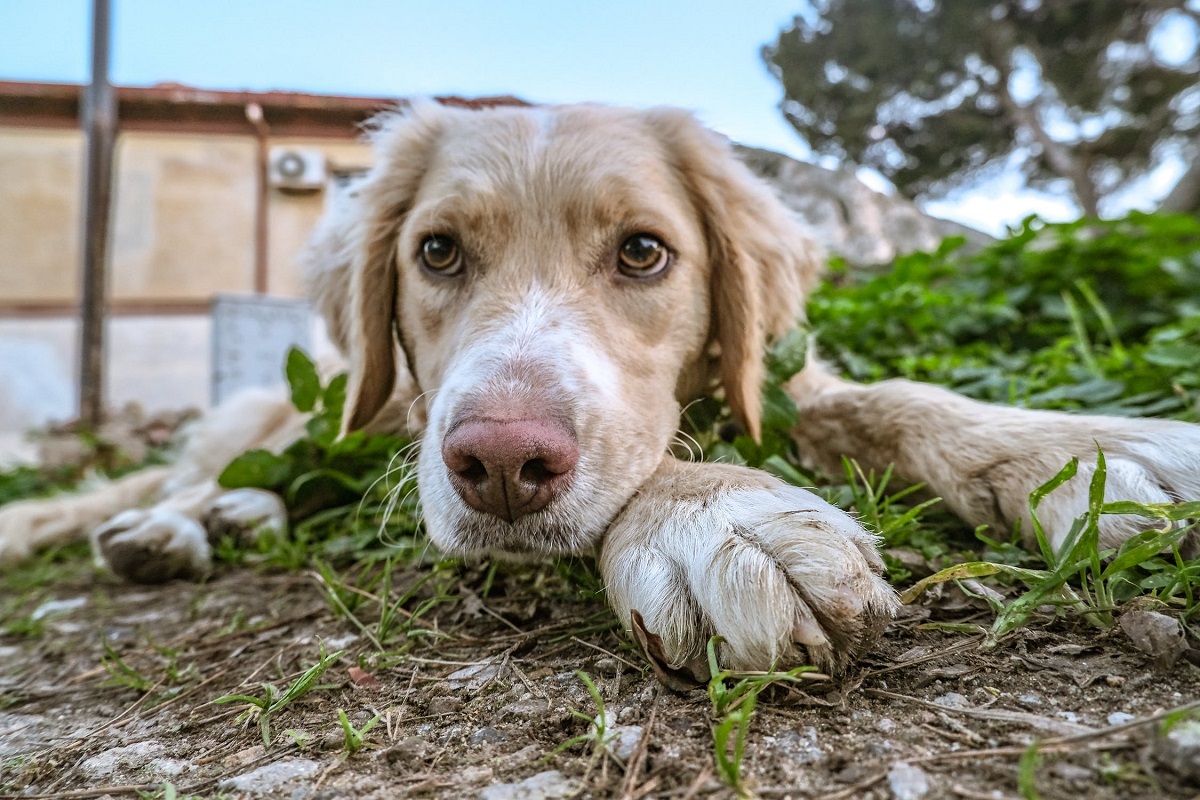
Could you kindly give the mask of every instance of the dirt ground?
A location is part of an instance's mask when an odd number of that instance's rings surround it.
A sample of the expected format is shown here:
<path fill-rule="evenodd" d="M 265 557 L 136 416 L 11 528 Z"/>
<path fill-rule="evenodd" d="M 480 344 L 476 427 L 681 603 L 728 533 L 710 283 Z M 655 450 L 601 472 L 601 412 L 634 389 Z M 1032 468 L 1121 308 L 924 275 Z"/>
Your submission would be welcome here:
<path fill-rule="evenodd" d="M 183 797 L 376 798 L 733 797 L 714 774 L 711 704 L 703 690 L 682 694 L 660 687 L 641 654 L 619 632 L 600 599 L 584 597 L 548 567 L 508 567 L 489 579 L 484 567 L 460 567 L 451 576 L 455 597 L 406 622 L 409 633 L 380 657 L 364 631 L 330 608 L 314 575 L 226 567 L 207 583 L 146 587 L 123 585 L 96 574 L 82 558 L 54 568 L 48 584 L 31 568 L 25 579 L 34 587 L 0 639 L 0 798 Z M 1199 671 L 1185 660 L 1160 673 L 1116 629 L 1105 633 L 1062 619 L 1025 628 L 986 652 L 971 627 L 990 623 L 990 616 L 964 598 L 940 597 L 933 608 L 915 607 L 847 680 L 762 696 L 750 726 L 743 767 L 747 792 L 760 797 L 898 798 L 1003 798 L 1021 796 L 1111 798 L 1196 796 L 1195 754 L 1160 732 L 1158 717 L 1200 697 Z M 273 716 L 269 749 L 242 702 L 213 703 L 228 694 L 261 695 L 264 680 L 282 689 L 318 660 L 318 640 L 331 651 L 344 650 L 311 691 Z M 575 669 L 591 674 L 604 697 L 614 738 L 606 754 L 585 741 L 553 756 L 556 747 L 591 727 L 571 712 L 598 713 Z M 358 752 L 347 754 L 338 708 L 357 729 L 379 714 Z M 1023 787 L 1019 763 L 1033 741 L 1041 740 L 1038 759 L 1027 758 Z M 393 586 L 417 581 L 417 573 L 403 573 Z"/>

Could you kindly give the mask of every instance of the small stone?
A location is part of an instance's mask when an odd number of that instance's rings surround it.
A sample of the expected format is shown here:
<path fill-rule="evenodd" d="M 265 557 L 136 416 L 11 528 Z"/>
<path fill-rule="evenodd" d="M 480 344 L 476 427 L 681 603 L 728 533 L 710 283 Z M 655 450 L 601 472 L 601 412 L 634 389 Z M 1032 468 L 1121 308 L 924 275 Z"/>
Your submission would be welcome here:
<path fill-rule="evenodd" d="M 431 716 L 449 714 L 457 712 L 463 708 L 463 701 L 457 697 L 450 695 L 443 695 L 431 699 L 428 703 L 426 713 Z"/>
<path fill-rule="evenodd" d="M 1107 723 L 1111 726 L 1123 725 L 1136 719 L 1134 715 L 1124 712 L 1114 712 L 1109 714 L 1106 718 Z"/>
<path fill-rule="evenodd" d="M 1093 771 L 1081 766 L 1064 761 L 1054 763 L 1051 767 L 1051 771 L 1055 776 L 1064 781 L 1074 783 L 1089 783 L 1093 778 Z"/>
<path fill-rule="evenodd" d="M 505 741 L 509 738 L 507 734 L 491 726 L 486 726 L 472 733 L 468 739 L 469 744 L 475 746 L 479 746 L 487 744 L 493 744 Z"/>
<path fill-rule="evenodd" d="M 631 758 L 643 735 L 643 727 L 636 725 L 618 725 L 606 731 L 606 747 L 610 753 L 623 762 L 627 762 Z"/>
<path fill-rule="evenodd" d="M 571 797 L 582 789 L 577 782 L 567 778 L 557 769 L 540 773 L 517 783 L 507 783 L 497 784 L 483 789 L 479 796 L 481 800 L 560 800 Z"/>
<path fill-rule="evenodd" d="M 1154 742 L 1153 751 L 1155 758 L 1167 766 L 1182 777 L 1193 782 L 1200 782 L 1200 720 L 1184 720 L 1174 725 L 1164 734 L 1159 734 Z"/>
<path fill-rule="evenodd" d="M 1042 698 L 1036 694 L 1030 693 L 1019 696 L 1017 699 L 1019 702 L 1027 706 L 1041 706 L 1043 703 Z"/>
<path fill-rule="evenodd" d="M 321 769 L 321 765 L 314 761 L 303 759 L 287 759 L 263 766 L 241 775 L 225 779 L 218 783 L 218 789 L 222 791 L 233 791 L 251 794 L 265 794 L 277 792 L 283 785 L 291 781 L 314 777 Z"/>
<path fill-rule="evenodd" d="M 502 719 L 506 717 L 514 717 L 520 719 L 536 719 L 547 714 L 549 709 L 546 701 L 530 697 L 518 700 L 503 707 L 498 714 L 497 719 Z"/>
<path fill-rule="evenodd" d="M 880 718 L 876 724 L 876 728 L 883 733 L 889 733 L 895 729 L 896 725 L 894 721 L 889 718 Z"/>
<path fill-rule="evenodd" d="M 1122 629 L 1138 649 L 1151 656 L 1156 668 L 1160 670 L 1169 669 L 1187 649 L 1187 643 L 1180 625 L 1175 618 L 1153 611 L 1130 611 L 1121 615 L 1119 622 Z"/>
<path fill-rule="evenodd" d="M 594 662 L 594 668 L 597 672 L 608 673 L 616 672 L 620 670 L 620 664 L 615 658 L 605 656 L 598 659 Z"/>
<path fill-rule="evenodd" d="M 112 776 L 122 770 L 138 770 L 163 754 L 163 745 L 153 742 L 145 741 L 121 747 L 110 748 L 82 762 L 80 769 L 87 774 L 98 777 Z"/>
<path fill-rule="evenodd" d="M 966 696 L 955 692 L 950 692 L 935 698 L 933 702 L 939 705 L 951 708 L 966 708 L 970 706 L 969 702 Z"/>
<path fill-rule="evenodd" d="M 894 764 L 888 772 L 888 782 L 895 800 L 919 800 L 927 795 L 930 790 L 930 783 L 927 774 L 919 768 L 902 761 Z"/>

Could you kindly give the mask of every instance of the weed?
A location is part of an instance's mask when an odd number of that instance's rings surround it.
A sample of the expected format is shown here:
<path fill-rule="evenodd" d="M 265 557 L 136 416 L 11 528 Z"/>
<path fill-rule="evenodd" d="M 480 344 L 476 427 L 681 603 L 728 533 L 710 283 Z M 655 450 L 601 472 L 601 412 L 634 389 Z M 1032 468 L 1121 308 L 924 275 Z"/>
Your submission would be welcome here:
<path fill-rule="evenodd" d="M 352 755 L 364 746 L 366 734 L 380 722 L 381 716 L 377 714 L 370 719 L 360 728 L 355 728 L 349 720 L 343 709 L 338 708 L 338 718 L 344 734 L 343 748 L 348 755 Z"/>
<path fill-rule="evenodd" d="M 741 797 L 752 797 L 746 786 L 742 772 L 742 766 L 749 726 L 760 694 L 769 687 L 777 684 L 800 683 L 804 681 L 803 674 L 816 672 L 813 667 L 800 667 L 784 672 L 738 673 L 718 668 L 717 648 L 724 639 L 713 636 L 708 642 L 707 651 L 710 673 L 707 689 L 716 722 L 713 727 L 714 761 L 718 777 Z"/>
<path fill-rule="evenodd" d="M 592 698 L 597 713 L 593 717 L 577 710 L 572 710 L 572 715 L 588 724 L 589 728 L 585 733 L 571 738 L 557 746 L 546 758 L 550 758 L 578 744 L 591 743 L 593 764 L 605 751 L 608 743 L 612 737 L 608 729 L 608 717 L 603 697 L 591 678 L 581 670 L 576 670 L 575 674 L 584 684 Z"/>
<path fill-rule="evenodd" d="M 102 638 L 102 645 L 103 649 L 102 664 L 110 677 L 104 683 L 109 686 L 122 686 L 133 690 L 139 693 L 144 693 L 154 688 L 158 684 L 125 662 L 111 645 L 107 638 Z"/>
<path fill-rule="evenodd" d="M 1050 543 L 1036 511 L 1043 500 L 1078 473 L 1078 459 L 1072 459 L 1058 474 L 1030 494 L 1029 504 L 1033 530 L 1046 569 L 1033 569 L 1006 563 L 975 561 L 948 568 L 915 584 L 901 596 L 909 603 L 929 586 L 941 582 L 1001 574 L 1021 581 L 1028 588 L 1019 598 L 996 609 L 998 614 L 987 639 L 991 645 L 1009 632 L 1025 625 L 1040 606 L 1051 605 L 1072 609 L 1095 626 L 1105 628 L 1113 625 L 1113 611 L 1119 602 L 1146 591 L 1167 602 L 1180 593 L 1184 599 L 1186 613 L 1193 613 L 1195 606 L 1191 577 L 1200 573 L 1200 562 L 1184 562 L 1177 545 L 1195 530 L 1200 510 L 1200 502 L 1149 504 L 1104 501 L 1107 471 L 1103 452 L 1098 450 L 1095 469 L 1088 489 L 1088 511 L 1076 520 L 1057 551 Z M 1117 549 L 1099 547 L 1099 519 L 1106 514 L 1139 515 L 1159 522 L 1161 527 L 1153 527 L 1128 539 Z M 1173 553 L 1171 564 L 1155 557 L 1164 552 Z"/>
<path fill-rule="evenodd" d="M 212 701 L 217 704 L 236 702 L 244 702 L 249 706 L 238 721 L 245 721 L 257 720 L 265 746 L 269 747 L 271 743 L 270 723 L 273 716 L 292 703 L 318 687 L 317 682 L 327 669 L 342 656 L 345 651 L 341 650 L 331 653 L 326 652 L 323 643 L 320 642 L 318 662 L 306 671 L 281 692 L 272 683 L 262 683 L 263 694 L 259 696 L 240 694 L 223 696 Z"/>

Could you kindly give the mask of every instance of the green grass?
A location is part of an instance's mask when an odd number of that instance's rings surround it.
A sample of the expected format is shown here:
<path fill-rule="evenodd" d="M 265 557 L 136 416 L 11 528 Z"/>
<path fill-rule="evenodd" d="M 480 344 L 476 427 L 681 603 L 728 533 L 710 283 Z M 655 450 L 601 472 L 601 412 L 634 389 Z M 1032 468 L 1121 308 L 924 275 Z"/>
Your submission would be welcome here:
<path fill-rule="evenodd" d="M 264 746 L 269 747 L 272 741 L 271 724 L 272 718 L 286 707 L 310 692 L 321 688 L 317 682 L 326 671 L 333 664 L 343 655 L 344 651 L 340 650 L 332 653 L 327 653 L 322 642 L 319 647 L 319 654 L 317 663 L 310 667 L 281 691 L 274 684 L 268 683 L 261 684 L 263 691 L 261 695 L 236 694 L 223 696 L 212 701 L 216 704 L 223 704 L 237 702 L 246 704 L 247 708 L 239 718 L 240 720 L 258 722 Z"/>
<path fill-rule="evenodd" d="M 1043 545 L 1034 553 L 987 529 L 971 530 L 913 487 L 898 485 L 890 471 L 871 475 L 848 459 L 840 475 L 813 475 L 802 469 L 787 430 L 797 422 L 797 408 L 779 387 L 804 364 L 810 337 L 841 372 L 863 382 L 895 377 L 934 382 L 981 400 L 1072 411 L 1200 420 L 1200 219 L 1135 213 L 1123 220 L 1049 225 L 1032 218 L 1002 241 L 973 253 L 953 238 L 933 252 L 907 255 L 884 268 L 853 268 L 835 261 L 831 278 L 809 301 L 810 328 L 797 330 L 775 343 L 768 354 L 762 440 L 736 435 L 728 410 L 712 397 L 692 404 L 685 413 L 685 432 L 709 459 L 758 466 L 854 512 L 892 548 L 915 550 L 938 574 L 917 583 L 898 559 L 886 558 L 890 578 L 912 598 L 934 583 L 972 578 L 993 583 L 1007 599 L 995 603 L 991 640 L 1043 616 L 1046 606 L 1101 627 L 1110 625 L 1124 603 L 1147 596 L 1189 620 L 1200 605 L 1200 559 L 1187 560 L 1179 546 L 1200 513 L 1200 497 L 1158 506 L 1103 502 L 1103 454 L 1098 454 L 1090 506 L 1058 553 L 1051 552 L 1040 529 L 1033 532 Z M 310 415 L 305 436 L 280 454 L 254 450 L 235 459 L 219 477 L 223 486 L 265 488 L 284 497 L 292 520 L 286 536 L 262 536 L 255 545 L 218 544 L 217 559 L 269 569 L 314 569 L 331 607 L 383 654 L 433 632 L 420 621 L 442 603 L 451 602 L 454 566 L 440 561 L 423 537 L 413 474 L 414 443 L 400 436 L 337 435 L 345 398 L 345 376 L 322 383 L 310 359 L 294 350 L 285 365 L 295 406 Z M 0 607 L 0 620 L 15 635 L 37 636 L 39 628 L 28 620 L 33 594 L 63 568 L 61 556 L 43 556 L 2 579 L 12 598 Z M 587 559 L 569 559 L 524 581 L 523 592 L 566 591 L 588 602 L 603 590 Z M 0 474 L 0 503 L 69 488 L 72 479 L 23 468 Z M 1098 548 L 1097 523 L 1104 514 L 1140 514 L 1147 530 L 1114 552 Z M 1078 468 L 1072 463 L 1030 498 L 1035 521 L 1038 504 Z M 483 577 L 480 595 L 486 599 L 495 581 L 516 567 L 495 566 Z"/>

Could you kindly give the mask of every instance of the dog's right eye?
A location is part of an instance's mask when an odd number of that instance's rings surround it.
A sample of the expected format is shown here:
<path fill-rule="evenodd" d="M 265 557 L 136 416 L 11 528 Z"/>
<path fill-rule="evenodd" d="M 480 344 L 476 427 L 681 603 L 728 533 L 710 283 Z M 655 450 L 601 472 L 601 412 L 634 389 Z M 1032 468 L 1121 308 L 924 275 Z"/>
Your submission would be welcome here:
<path fill-rule="evenodd" d="M 438 275 L 446 276 L 455 275 L 462 271 L 462 260 L 459 248 L 455 241 L 448 236 L 440 235 L 428 236 L 422 243 L 420 256 L 423 266 L 429 271 Z"/>

